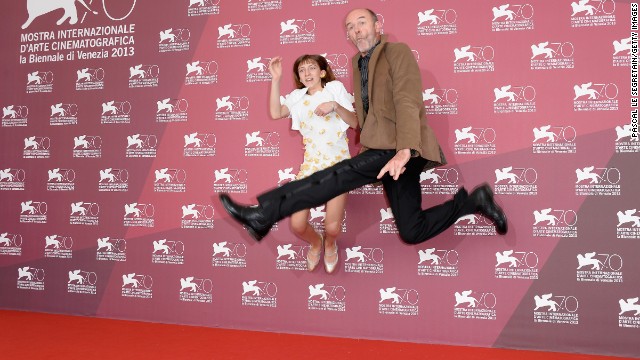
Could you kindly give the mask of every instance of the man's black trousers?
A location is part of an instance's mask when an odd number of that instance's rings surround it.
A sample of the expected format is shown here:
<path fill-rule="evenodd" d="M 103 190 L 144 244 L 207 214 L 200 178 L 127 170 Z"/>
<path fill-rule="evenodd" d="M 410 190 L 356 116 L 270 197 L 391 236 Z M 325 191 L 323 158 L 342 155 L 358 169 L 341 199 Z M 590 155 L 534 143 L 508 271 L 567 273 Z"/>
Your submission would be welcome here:
<path fill-rule="evenodd" d="M 405 242 L 414 244 L 423 242 L 439 234 L 453 224 L 460 216 L 475 213 L 476 207 L 464 188 L 460 189 L 452 199 L 424 210 L 422 208 L 422 197 L 419 177 L 428 160 L 418 157 L 412 157 L 406 165 L 406 171 L 396 180 L 387 174 L 378 181 L 377 175 L 387 162 L 396 154 L 396 150 L 381 150 L 369 149 L 350 159 L 345 160 L 301 180 L 293 181 L 258 196 L 258 201 L 267 219 L 274 223 L 300 210 L 316 207 L 339 195 L 367 184 L 382 181 L 386 196 L 393 213 L 400 236 Z"/>

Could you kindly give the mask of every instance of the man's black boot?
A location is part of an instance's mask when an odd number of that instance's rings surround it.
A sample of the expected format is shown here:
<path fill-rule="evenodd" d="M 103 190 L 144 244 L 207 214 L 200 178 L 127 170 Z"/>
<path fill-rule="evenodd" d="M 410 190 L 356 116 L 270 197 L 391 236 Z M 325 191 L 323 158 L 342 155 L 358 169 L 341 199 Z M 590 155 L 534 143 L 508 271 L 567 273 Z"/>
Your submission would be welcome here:
<path fill-rule="evenodd" d="M 240 205 L 232 201 L 228 194 L 223 193 L 219 195 L 220 201 L 227 212 L 235 219 L 242 224 L 253 238 L 257 241 L 259 241 L 268 234 L 273 224 L 269 223 L 262 213 L 260 206 L 246 206 Z"/>
<path fill-rule="evenodd" d="M 508 230 L 507 223 L 507 217 L 501 208 L 495 203 L 493 193 L 489 185 L 483 184 L 473 190 L 470 196 L 473 200 L 476 206 L 476 211 L 493 221 L 495 224 L 497 233 L 502 235 L 506 234 Z"/>

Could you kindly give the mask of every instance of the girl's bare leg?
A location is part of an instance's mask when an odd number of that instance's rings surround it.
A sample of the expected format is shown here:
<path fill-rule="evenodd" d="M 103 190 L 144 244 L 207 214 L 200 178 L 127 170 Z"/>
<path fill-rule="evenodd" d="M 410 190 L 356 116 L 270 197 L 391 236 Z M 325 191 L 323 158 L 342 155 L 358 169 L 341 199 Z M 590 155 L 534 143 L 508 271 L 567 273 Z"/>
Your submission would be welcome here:
<path fill-rule="evenodd" d="M 337 264 L 338 256 L 338 250 L 336 240 L 341 233 L 347 194 L 342 194 L 332 199 L 327 203 L 326 208 L 325 227 L 324 254 L 325 268 L 329 273 L 333 272 Z"/>
<path fill-rule="evenodd" d="M 309 209 L 305 209 L 292 214 L 290 221 L 290 226 L 293 233 L 310 245 L 310 249 L 307 254 L 307 265 L 309 271 L 313 271 L 319 262 L 322 250 L 322 238 L 308 222 Z"/>

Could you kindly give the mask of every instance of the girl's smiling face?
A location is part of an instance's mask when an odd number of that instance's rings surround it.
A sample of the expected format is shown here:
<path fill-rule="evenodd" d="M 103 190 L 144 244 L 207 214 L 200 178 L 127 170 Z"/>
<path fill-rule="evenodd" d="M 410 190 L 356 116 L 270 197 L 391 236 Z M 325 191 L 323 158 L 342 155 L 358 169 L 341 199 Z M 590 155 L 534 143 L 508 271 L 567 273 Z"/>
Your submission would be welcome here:
<path fill-rule="evenodd" d="M 297 74 L 301 83 L 308 88 L 309 93 L 311 94 L 322 89 L 322 84 L 321 80 L 326 74 L 325 70 L 321 70 L 319 65 L 314 61 L 310 60 L 299 64 L 297 71 Z"/>

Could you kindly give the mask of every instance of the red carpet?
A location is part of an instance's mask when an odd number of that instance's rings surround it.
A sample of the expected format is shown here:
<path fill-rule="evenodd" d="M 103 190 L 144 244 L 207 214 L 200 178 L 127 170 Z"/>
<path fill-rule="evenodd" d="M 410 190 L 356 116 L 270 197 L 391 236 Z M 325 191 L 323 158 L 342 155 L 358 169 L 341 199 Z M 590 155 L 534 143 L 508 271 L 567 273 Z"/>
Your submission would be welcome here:
<path fill-rule="evenodd" d="M 2 359 L 224 359 L 309 359 L 326 360 L 349 359 L 430 359 L 499 360 L 503 359 L 534 360 L 620 360 L 624 358 L 570 354 L 467 347 L 350 339 L 219 329 L 73 316 L 13 311 L 0 311 L 0 324 L 2 331 L 0 342 Z"/>

